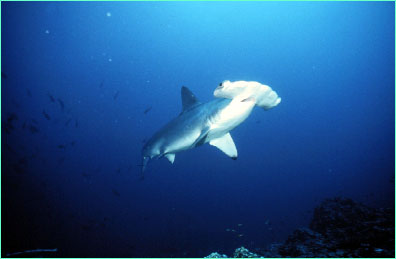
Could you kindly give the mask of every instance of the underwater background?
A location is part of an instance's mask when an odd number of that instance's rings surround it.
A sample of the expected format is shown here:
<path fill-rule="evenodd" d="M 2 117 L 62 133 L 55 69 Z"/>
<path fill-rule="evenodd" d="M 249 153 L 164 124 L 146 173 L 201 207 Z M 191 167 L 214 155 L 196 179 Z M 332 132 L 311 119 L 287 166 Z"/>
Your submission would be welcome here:
<path fill-rule="evenodd" d="M 1 2 L 1 114 L 2 118 L 1 217 L 2 255 L 37 248 L 59 250 L 46 256 L 65 257 L 203 257 L 215 251 L 228 254 L 241 246 L 254 249 L 285 240 L 296 228 L 309 224 L 314 208 L 327 198 L 346 197 L 375 208 L 394 207 L 395 201 L 395 98 L 395 15 L 393 2 L 35 2 Z M 237 161 L 232 160 L 215 147 L 208 145 L 178 153 L 173 166 L 165 159 L 153 160 L 146 169 L 144 180 L 140 178 L 141 148 L 152 135 L 181 111 L 180 89 L 184 84 L 203 102 L 214 100 L 213 91 L 224 80 L 256 81 L 271 86 L 283 100 L 278 106 L 268 111 L 256 107 L 248 119 L 230 132 L 240 155 Z"/>

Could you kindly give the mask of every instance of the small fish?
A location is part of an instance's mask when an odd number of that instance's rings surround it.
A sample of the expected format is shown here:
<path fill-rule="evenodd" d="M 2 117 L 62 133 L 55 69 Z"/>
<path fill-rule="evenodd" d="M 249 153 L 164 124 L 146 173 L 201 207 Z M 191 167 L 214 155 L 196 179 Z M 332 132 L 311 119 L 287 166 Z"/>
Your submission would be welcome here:
<path fill-rule="evenodd" d="M 116 174 L 117 172 L 118 174 L 121 172 L 121 168 L 119 168 L 116 170 Z"/>
<path fill-rule="evenodd" d="M 243 224 L 238 224 L 238 228 L 239 227 L 243 226 Z"/>
<path fill-rule="evenodd" d="M 7 79 L 8 76 L 6 76 L 8 75 L 3 72 L 1 72 L 1 78 L 6 79 Z"/>
<path fill-rule="evenodd" d="M 71 118 L 69 119 L 65 122 L 65 126 L 68 126 L 72 119 Z"/>
<path fill-rule="evenodd" d="M 144 114 L 147 114 L 152 108 L 152 106 L 148 107 L 148 108 L 144 110 Z"/>
<path fill-rule="evenodd" d="M 74 146 L 76 142 L 75 141 L 71 141 L 70 145 L 71 143 L 71 146 L 75 147 Z"/>
<path fill-rule="evenodd" d="M 75 121 L 75 127 L 78 128 L 78 124 L 79 126 L 77 119 Z"/>
<path fill-rule="evenodd" d="M 6 134 L 11 134 L 12 130 L 14 129 L 13 125 L 10 123 L 4 123 L 6 124 L 2 124 L 2 128 L 5 130 Z"/>
<path fill-rule="evenodd" d="M 62 111 L 64 110 L 64 102 L 59 98 L 58 97 L 58 101 L 61 107 Z"/>
<path fill-rule="evenodd" d="M 12 165 L 15 172 L 19 174 L 21 174 L 25 173 L 25 168 L 21 166 L 20 165 L 15 163 L 15 164 Z"/>
<path fill-rule="evenodd" d="M 228 228 L 225 230 L 228 232 L 231 230 Z"/>
<path fill-rule="evenodd" d="M 38 124 L 38 122 L 34 119 L 32 119 L 32 122 L 36 124 Z"/>
<path fill-rule="evenodd" d="M 119 91 L 117 91 L 113 97 L 114 100 L 116 100 L 119 94 Z"/>
<path fill-rule="evenodd" d="M 82 229 L 85 231 L 92 231 L 93 229 L 93 227 L 89 225 L 82 225 Z"/>
<path fill-rule="evenodd" d="M 33 125 L 31 125 L 30 124 L 29 129 L 32 134 L 39 132 L 39 129 Z"/>
<path fill-rule="evenodd" d="M 27 89 L 27 95 L 30 97 L 32 97 L 32 95 L 29 89 L 27 87 L 26 91 Z"/>
<path fill-rule="evenodd" d="M 55 102 L 55 98 L 50 94 L 48 94 L 48 98 L 49 97 L 51 102 L 54 103 Z"/>
<path fill-rule="evenodd" d="M 102 89 L 104 85 L 104 81 L 101 81 L 99 88 Z"/>
<path fill-rule="evenodd" d="M 61 144 L 57 146 L 59 149 L 65 149 L 67 147 L 65 145 Z"/>
<path fill-rule="evenodd" d="M 60 157 L 58 160 L 58 165 L 60 165 L 64 162 L 65 158 L 66 157 Z"/>
<path fill-rule="evenodd" d="M 19 108 L 20 106 L 20 104 L 14 100 L 12 100 L 13 105 L 15 105 L 15 107 Z"/>
<path fill-rule="evenodd" d="M 82 175 L 85 179 L 90 180 L 91 179 L 91 175 L 87 173 L 83 172 Z"/>
<path fill-rule="evenodd" d="M 18 116 L 14 113 L 12 113 L 8 116 L 7 121 L 9 123 L 10 123 L 15 120 L 18 120 Z"/>
<path fill-rule="evenodd" d="M 120 194 L 117 190 L 113 189 L 112 190 L 113 194 L 118 197 L 120 197 Z"/>
<path fill-rule="evenodd" d="M 268 220 L 267 220 L 263 223 L 266 225 L 267 225 L 271 222 Z"/>
<path fill-rule="evenodd" d="M 230 231 L 235 232 L 237 231 L 233 229 Z"/>
<path fill-rule="evenodd" d="M 15 153 L 15 151 L 10 145 L 6 144 L 4 145 L 6 145 L 6 149 L 11 152 Z"/>
<path fill-rule="evenodd" d="M 19 164 L 25 166 L 27 166 L 28 162 L 28 161 L 27 157 L 22 157 L 24 158 L 20 158 L 18 161 Z"/>
<path fill-rule="evenodd" d="M 243 234 L 239 234 L 238 237 L 243 237 L 245 235 Z"/>
<path fill-rule="evenodd" d="M 46 113 L 44 109 L 43 112 L 42 112 L 44 116 L 47 120 L 50 120 L 51 119 L 49 115 L 49 114 Z"/>

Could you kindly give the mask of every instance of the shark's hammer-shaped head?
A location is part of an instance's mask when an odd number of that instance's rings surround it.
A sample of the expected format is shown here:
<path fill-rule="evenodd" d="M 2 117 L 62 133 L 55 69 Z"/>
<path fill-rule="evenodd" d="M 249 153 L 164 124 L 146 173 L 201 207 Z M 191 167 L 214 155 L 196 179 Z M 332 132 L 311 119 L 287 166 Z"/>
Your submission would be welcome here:
<path fill-rule="evenodd" d="M 256 100 L 256 105 L 266 110 L 270 109 L 278 105 L 281 101 L 281 99 L 275 91 L 273 91 L 271 87 L 262 84 L 258 82 L 252 81 L 236 81 L 232 82 L 227 80 L 219 84 L 219 86 L 215 89 L 214 94 L 215 97 L 222 98 L 233 99 L 237 97 L 245 98 L 250 97 L 254 97 Z"/>

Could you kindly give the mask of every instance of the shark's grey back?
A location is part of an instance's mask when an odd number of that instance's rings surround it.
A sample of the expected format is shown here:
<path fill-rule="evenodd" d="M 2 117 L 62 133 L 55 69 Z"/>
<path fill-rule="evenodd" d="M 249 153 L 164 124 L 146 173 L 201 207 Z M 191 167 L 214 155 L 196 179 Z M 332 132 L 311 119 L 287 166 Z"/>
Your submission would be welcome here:
<path fill-rule="evenodd" d="M 182 150 L 189 149 L 204 143 L 202 140 L 209 129 L 207 122 L 210 117 L 217 113 L 216 112 L 229 104 L 231 100 L 227 99 L 215 99 L 206 103 L 201 103 L 187 87 L 183 86 L 181 89 L 182 111 L 178 116 L 165 125 L 158 131 L 147 141 L 142 150 L 143 162 L 143 170 L 149 159 L 156 157 L 161 157 L 167 154 L 167 148 L 175 143 L 182 141 L 186 141 L 191 144 L 185 146 Z"/>

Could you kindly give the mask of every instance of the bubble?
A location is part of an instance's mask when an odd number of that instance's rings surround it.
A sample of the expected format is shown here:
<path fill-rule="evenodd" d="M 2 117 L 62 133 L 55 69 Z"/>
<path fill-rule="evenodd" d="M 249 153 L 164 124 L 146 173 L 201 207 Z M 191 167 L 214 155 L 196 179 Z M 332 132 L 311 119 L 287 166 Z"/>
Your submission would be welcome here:
<path fill-rule="evenodd" d="M 112 58 L 109 58 L 108 61 L 111 62 L 112 62 Z"/>
<path fill-rule="evenodd" d="M 47 29 L 46 31 L 45 29 L 45 33 L 48 34 L 51 32 Z"/>
<path fill-rule="evenodd" d="M 106 15 L 107 17 L 111 17 L 112 14 L 109 12 L 107 12 Z"/>

